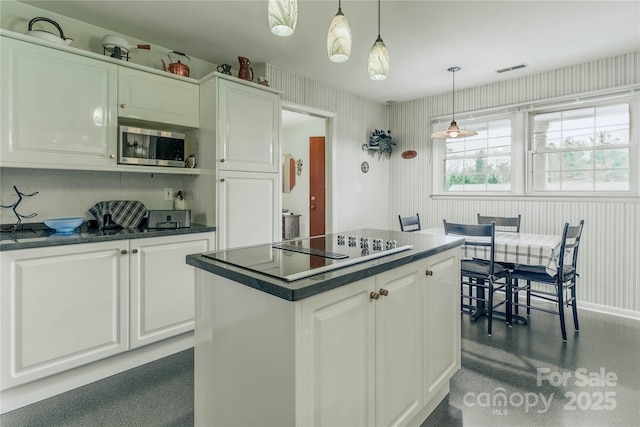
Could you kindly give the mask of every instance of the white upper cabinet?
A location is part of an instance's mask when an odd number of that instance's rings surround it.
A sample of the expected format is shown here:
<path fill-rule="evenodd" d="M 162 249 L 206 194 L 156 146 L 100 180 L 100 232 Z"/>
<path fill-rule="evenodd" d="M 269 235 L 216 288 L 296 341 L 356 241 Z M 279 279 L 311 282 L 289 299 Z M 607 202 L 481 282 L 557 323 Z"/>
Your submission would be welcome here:
<path fill-rule="evenodd" d="M 279 131 L 280 119 L 279 94 L 222 79 L 218 79 L 218 134 L 217 155 L 220 170 L 226 170 L 279 173 Z"/>
<path fill-rule="evenodd" d="M 117 133 L 116 113 L 117 109 L 117 65 L 25 42 L 2 36 L 1 63 L 0 132 L 1 166 L 99 169 L 116 167 Z"/>
<path fill-rule="evenodd" d="M 195 128 L 199 127 L 199 88 L 197 84 L 179 80 L 168 76 L 162 76 L 122 66 L 118 70 L 118 117 L 123 118 Z"/>

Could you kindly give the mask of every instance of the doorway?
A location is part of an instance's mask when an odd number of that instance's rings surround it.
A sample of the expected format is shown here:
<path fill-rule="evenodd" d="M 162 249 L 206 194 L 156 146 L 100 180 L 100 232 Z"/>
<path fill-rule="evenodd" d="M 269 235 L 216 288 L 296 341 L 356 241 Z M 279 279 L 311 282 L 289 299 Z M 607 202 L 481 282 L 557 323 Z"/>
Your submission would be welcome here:
<path fill-rule="evenodd" d="M 281 153 L 283 157 L 293 158 L 296 163 L 296 169 L 295 186 L 282 192 L 282 205 L 283 215 L 299 215 L 299 237 L 306 237 L 330 233 L 332 223 L 331 176 L 331 137 L 335 114 L 295 104 L 282 102 L 282 118 Z"/>

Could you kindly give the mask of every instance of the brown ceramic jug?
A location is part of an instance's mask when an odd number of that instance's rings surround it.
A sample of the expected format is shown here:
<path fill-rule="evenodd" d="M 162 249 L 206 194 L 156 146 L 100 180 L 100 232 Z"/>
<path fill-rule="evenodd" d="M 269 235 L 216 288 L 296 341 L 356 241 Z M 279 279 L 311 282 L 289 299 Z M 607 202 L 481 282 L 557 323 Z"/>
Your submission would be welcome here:
<path fill-rule="evenodd" d="M 239 62 L 238 78 L 250 81 L 253 81 L 254 76 L 252 68 L 249 66 L 251 61 L 247 58 L 239 56 L 238 58 Z"/>

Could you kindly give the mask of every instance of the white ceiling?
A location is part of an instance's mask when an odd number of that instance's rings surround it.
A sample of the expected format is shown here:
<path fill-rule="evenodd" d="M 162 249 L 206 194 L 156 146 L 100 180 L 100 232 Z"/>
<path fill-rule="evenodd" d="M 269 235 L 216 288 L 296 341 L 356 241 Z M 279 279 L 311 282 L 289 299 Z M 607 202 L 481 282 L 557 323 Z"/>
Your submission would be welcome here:
<path fill-rule="evenodd" d="M 339 64 L 328 61 L 326 50 L 326 35 L 329 24 L 338 9 L 338 0 L 299 0 L 297 29 L 291 37 L 278 37 L 270 33 L 267 20 L 268 1 L 235 0 L 231 1 L 210 0 L 188 1 L 145 0 L 134 1 L 96 0 L 64 1 L 24 1 L 24 2 L 142 40 L 217 64 L 228 63 L 237 68 L 238 56 L 249 57 L 253 63 L 266 62 L 304 75 L 359 95 L 382 102 L 410 100 L 451 91 L 452 75 L 446 70 L 451 66 L 461 66 L 461 70 L 455 74 L 456 89 L 480 85 L 625 53 L 640 51 L 640 0 L 614 1 L 575 0 L 571 1 L 491 1 L 381 0 L 381 35 L 389 51 L 391 64 L 389 78 L 381 82 L 370 82 L 367 73 L 368 53 L 377 36 L 377 2 L 373 0 L 343 0 L 341 9 L 350 22 L 353 36 L 352 57 L 345 63 Z M 524 63 L 527 68 L 499 75 L 496 70 Z"/>

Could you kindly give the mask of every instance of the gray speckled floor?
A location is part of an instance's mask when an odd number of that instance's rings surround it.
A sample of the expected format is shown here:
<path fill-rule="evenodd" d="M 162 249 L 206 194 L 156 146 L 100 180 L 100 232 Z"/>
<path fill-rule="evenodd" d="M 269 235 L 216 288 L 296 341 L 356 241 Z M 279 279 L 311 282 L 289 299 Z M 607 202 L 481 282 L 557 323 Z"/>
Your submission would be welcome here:
<path fill-rule="evenodd" d="M 462 316 L 462 369 L 453 377 L 450 394 L 422 426 L 630 426 L 640 426 L 640 322 L 581 310 L 580 314 L 581 332 L 573 336 L 572 326 L 568 326 L 568 343 L 562 344 L 556 316 L 543 313 L 533 313 L 528 325 L 517 324 L 510 328 L 498 321 L 494 323 L 493 337 L 486 336 L 486 321 L 470 323 L 467 315 Z M 193 426 L 193 350 L 183 352 L 0 416 L 0 423 L 3 427 L 104 426 Z M 545 370 L 551 380 L 566 378 L 565 384 L 553 385 L 547 379 L 538 384 L 538 378 Z M 500 396 L 506 397 L 506 405 L 501 404 Z"/>

